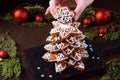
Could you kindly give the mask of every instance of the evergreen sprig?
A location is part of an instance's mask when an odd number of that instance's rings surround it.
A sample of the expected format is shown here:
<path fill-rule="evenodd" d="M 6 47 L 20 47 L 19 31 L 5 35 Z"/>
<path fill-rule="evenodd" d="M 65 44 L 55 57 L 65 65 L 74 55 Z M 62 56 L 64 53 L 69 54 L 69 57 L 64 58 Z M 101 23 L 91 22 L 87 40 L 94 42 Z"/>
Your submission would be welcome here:
<path fill-rule="evenodd" d="M 45 15 L 45 8 L 40 5 L 36 4 L 37 5 L 32 6 L 34 5 L 30 5 L 23 7 L 26 9 L 27 9 L 30 14 L 31 18 L 31 21 L 21 24 L 21 25 L 25 26 L 36 27 L 42 27 L 46 26 L 47 22 L 54 19 L 53 18 L 51 15 Z M 44 21 L 43 22 L 39 22 L 39 23 L 35 21 L 35 15 L 42 15 L 44 19 Z"/>
<path fill-rule="evenodd" d="M 108 65 L 106 74 L 103 76 L 102 77 L 100 80 L 119 80 L 120 78 L 120 60 L 118 59 L 114 59 L 109 61 L 105 64 Z"/>
<path fill-rule="evenodd" d="M 50 15 L 45 15 L 45 8 L 40 5 L 36 4 L 37 5 L 29 5 L 24 7 L 29 13 L 32 19 L 33 18 L 34 20 L 36 14 L 37 15 L 42 15 L 43 16 L 45 20 L 44 21 L 54 20 L 52 19 L 54 18 Z"/>
<path fill-rule="evenodd" d="M 9 36 L 8 37 L 8 33 L 4 33 L 6 34 L 1 34 L 0 37 L 0 49 L 2 49 L 8 52 L 8 53 L 11 58 L 16 56 L 17 52 L 17 49 L 15 41 Z"/>
<path fill-rule="evenodd" d="M 13 21 L 13 17 L 11 13 L 6 13 L 6 14 L 1 16 L 2 19 L 6 21 L 12 22 Z"/>
<path fill-rule="evenodd" d="M 110 10 L 111 18 L 111 19 L 109 23 L 105 25 L 100 25 L 96 24 L 94 17 L 95 13 L 97 9 L 94 8 L 90 6 L 88 6 L 83 12 L 80 17 L 79 20 L 81 22 L 83 22 L 83 21 L 84 18 L 88 17 L 92 19 L 93 23 L 91 26 L 88 27 L 90 28 L 84 27 L 84 24 L 82 23 L 83 26 L 84 28 L 83 31 L 84 33 L 87 37 L 88 38 L 91 40 L 95 40 L 93 39 L 100 37 L 99 34 L 99 30 L 98 32 L 100 26 L 106 26 L 108 29 L 108 33 L 103 35 L 101 38 L 105 39 L 106 40 L 112 40 L 119 39 L 120 37 L 120 13 L 115 13 L 111 11 Z"/>
<path fill-rule="evenodd" d="M 32 18 L 36 17 L 34 16 L 39 14 L 40 15 L 41 15 L 45 14 L 45 10 L 44 7 L 41 6 L 37 4 L 33 6 L 31 5 L 25 6 L 24 8 L 28 11 L 31 17 Z"/>
<path fill-rule="evenodd" d="M 48 24 L 45 22 L 40 22 L 32 21 L 30 22 L 23 23 L 20 25 L 24 26 L 35 27 L 44 27 Z"/>
<path fill-rule="evenodd" d="M 90 29 L 86 29 L 86 27 L 83 31 L 87 38 L 91 39 L 89 40 L 93 40 L 99 35 L 98 32 L 98 27 L 94 27 Z"/>
<path fill-rule="evenodd" d="M 48 21 L 55 19 L 50 15 L 45 15 L 45 8 L 40 5 L 36 4 L 37 5 L 28 5 L 23 7 L 29 12 L 30 17 L 29 21 L 21 24 L 19 24 L 23 26 L 36 27 L 43 27 L 48 23 L 46 22 L 50 22 Z M 1 15 L 0 18 L 6 21 L 17 24 L 14 20 L 13 17 L 12 13 L 10 12 L 8 13 L 4 14 L 6 15 Z M 39 23 L 35 21 L 35 17 L 36 15 L 40 15 L 43 16 L 44 20 L 44 21 Z"/>
<path fill-rule="evenodd" d="M 89 7 L 85 8 L 80 17 L 78 21 L 82 22 L 85 17 L 89 17 L 90 18 L 94 21 L 95 20 L 93 15 L 95 14 L 96 9 L 91 6 L 87 6 Z"/>
<path fill-rule="evenodd" d="M 108 28 L 108 33 L 103 36 L 102 38 L 104 38 L 106 40 L 112 40 L 119 39 L 120 37 L 120 30 L 116 27 L 114 26 L 110 26 L 110 28 Z M 117 31 L 116 29 L 117 28 Z"/>
<path fill-rule="evenodd" d="M 13 77 L 15 74 L 17 79 L 20 75 L 21 73 L 21 67 L 19 66 L 21 66 L 20 62 L 18 58 L 13 58 L 9 59 L 4 59 L 0 64 L 2 68 L 2 75 L 4 80 L 12 77 Z"/>
<path fill-rule="evenodd" d="M 20 76 L 21 72 L 21 65 L 20 60 L 18 56 L 18 54 L 17 47 L 15 41 L 7 34 L 9 33 L 4 33 L 6 34 L 1 34 L 0 37 L 0 49 L 7 51 L 8 55 L 9 53 L 9 58 L 7 59 L 3 59 L 0 63 L 0 65 L 2 69 L 2 75 L 4 80 L 12 77 L 15 75 L 17 78 Z"/>

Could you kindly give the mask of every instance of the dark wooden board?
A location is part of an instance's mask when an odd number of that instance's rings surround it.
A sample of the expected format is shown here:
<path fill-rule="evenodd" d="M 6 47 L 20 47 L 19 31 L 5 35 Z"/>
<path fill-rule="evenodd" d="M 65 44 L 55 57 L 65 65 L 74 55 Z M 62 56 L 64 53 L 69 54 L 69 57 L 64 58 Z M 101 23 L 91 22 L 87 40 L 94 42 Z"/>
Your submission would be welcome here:
<path fill-rule="evenodd" d="M 87 51 L 88 51 L 90 56 L 89 59 L 88 59 L 84 61 L 86 68 L 84 71 L 79 71 L 73 68 L 69 68 L 60 74 L 55 72 L 54 63 L 45 62 L 42 58 L 41 58 L 46 51 L 45 51 L 43 47 L 45 45 L 37 46 L 39 47 L 34 47 L 29 49 L 25 49 L 24 51 L 25 57 L 31 72 L 32 72 L 32 73 L 34 80 L 73 80 L 74 77 L 75 80 L 80 79 L 84 79 L 88 77 L 96 75 L 96 74 L 101 72 L 101 70 L 102 72 L 104 68 L 104 64 L 102 54 L 100 50 L 99 52 L 99 47 L 91 41 L 87 40 L 86 41 L 87 45 L 88 43 L 88 47 Z M 93 51 L 92 52 L 89 46 L 89 45 L 93 45 L 92 46 Z"/>
<path fill-rule="evenodd" d="M 84 61 L 86 68 L 84 71 L 77 71 L 77 70 L 73 68 L 69 68 L 60 74 L 55 72 L 54 63 L 45 62 L 42 58 L 41 58 L 44 53 L 46 52 L 43 47 L 44 45 L 39 46 L 37 47 L 26 49 L 24 51 L 27 63 L 28 63 L 30 70 L 32 73 L 34 80 L 73 80 L 73 79 L 77 80 L 81 79 L 85 79 L 87 78 L 98 74 L 99 76 L 100 72 L 103 72 L 105 67 L 104 62 L 104 58 L 110 55 L 114 55 L 116 53 L 120 53 L 120 39 L 115 40 L 99 44 L 95 44 L 95 43 L 87 39 L 85 40 L 88 45 L 88 47 L 87 51 L 88 51 L 90 56 L 89 59 L 88 59 Z M 89 45 L 93 45 L 92 46 L 93 51 L 90 49 Z"/>

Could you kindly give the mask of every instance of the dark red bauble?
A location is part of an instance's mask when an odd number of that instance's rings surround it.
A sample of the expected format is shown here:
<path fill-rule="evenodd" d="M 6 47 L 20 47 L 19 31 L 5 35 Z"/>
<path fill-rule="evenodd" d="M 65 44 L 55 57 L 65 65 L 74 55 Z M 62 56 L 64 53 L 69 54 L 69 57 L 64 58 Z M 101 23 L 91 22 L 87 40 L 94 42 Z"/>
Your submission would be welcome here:
<path fill-rule="evenodd" d="M 104 26 L 102 27 L 100 27 L 99 32 L 100 36 L 101 36 L 107 33 L 108 32 L 108 28 Z"/>
<path fill-rule="evenodd" d="M 29 20 L 29 16 L 30 16 L 28 11 L 24 8 L 18 8 L 14 10 L 13 15 L 14 21 L 19 24 L 26 22 Z"/>
<path fill-rule="evenodd" d="M 3 50 L 0 50 L 0 58 L 4 59 L 7 58 L 8 58 L 8 54 L 7 51 Z"/>
<path fill-rule="evenodd" d="M 35 18 L 36 22 L 43 22 L 43 20 L 44 20 L 42 15 L 36 15 Z"/>
<path fill-rule="evenodd" d="M 92 19 L 90 18 L 84 18 L 83 23 L 84 25 L 88 26 L 92 24 Z"/>
<path fill-rule="evenodd" d="M 102 25 L 106 24 L 110 21 L 111 15 L 109 11 L 105 9 L 98 9 L 95 14 L 95 19 L 97 23 Z"/>

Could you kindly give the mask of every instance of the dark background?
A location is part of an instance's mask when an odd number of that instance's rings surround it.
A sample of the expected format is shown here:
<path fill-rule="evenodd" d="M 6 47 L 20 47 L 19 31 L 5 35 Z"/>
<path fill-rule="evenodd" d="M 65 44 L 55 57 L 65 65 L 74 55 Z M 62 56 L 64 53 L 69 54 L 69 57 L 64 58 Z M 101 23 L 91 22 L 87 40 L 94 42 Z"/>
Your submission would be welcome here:
<path fill-rule="evenodd" d="M 45 7 L 47 7 L 49 3 L 47 2 L 50 0 L 0 0 L 0 13 L 3 12 L 1 13 L 9 11 L 12 9 L 13 9 L 23 3 L 25 3 L 36 4 L 36 3 L 41 5 Z M 94 0 L 93 4 L 91 5 L 97 8 L 104 8 L 115 11 L 116 12 L 120 12 L 120 0 Z M 74 6 L 75 5 L 74 0 L 67 0 L 70 1 L 64 4 L 73 5 Z M 65 0 L 64 0 L 62 1 L 67 1 Z"/>
<path fill-rule="evenodd" d="M 26 4 L 24 3 L 34 4 L 32 5 L 37 4 L 39 4 L 45 7 L 47 7 L 49 3 L 47 2 L 50 0 L 1 0 L 0 3 L 0 13 L 3 12 L 1 13 L 11 11 L 13 9 L 19 6 L 21 5 L 19 4 Z"/>
<path fill-rule="evenodd" d="M 15 40 L 18 44 L 20 48 L 21 52 L 21 59 L 23 67 L 24 67 L 22 75 L 20 78 L 20 80 L 33 80 L 30 72 L 27 65 L 26 64 L 22 50 L 24 49 L 33 47 L 38 46 L 45 43 L 45 41 L 46 37 L 50 34 L 47 32 L 49 32 L 51 27 L 49 23 L 46 27 L 42 28 L 44 29 L 36 28 L 24 27 L 11 23 L 1 20 L 0 21 L 0 35 L 1 33 L 10 32 L 10 36 L 15 39 Z M 36 4 L 36 3 L 41 5 L 45 7 L 46 8 L 48 7 L 49 1 L 50 0 L 0 0 L 0 14 L 3 14 L 7 12 L 11 11 L 17 7 L 21 5 L 20 4 L 27 3 L 34 4 L 32 5 Z M 120 0 L 95 0 L 92 5 L 93 7 L 98 8 L 105 8 L 110 10 L 114 12 L 120 12 Z M 63 5 L 75 6 L 75 3 L 71 1 L 75 1 L 73 0 L 68 0 L 70 2 L 67 2 Z M 99 80 L 99 76 L 100 78 L 102 74 L 98 76 L 94 76 L 88 79 L 89 80 Z M 119 58 L 120 56 L 119 54 L 114 55 L 116 56 L 110 56 L 112 57 L 105 59 L 108 60 L 111 58 Z M 16 80 L 15 78 L 11 78 L 13 79 L 9 79 L 12 80 Z M 0 80 L 2 80 L 1 76 L 0 75 Z M 63 0 L 65 1 L 67 0 L 65 0 Z"/>

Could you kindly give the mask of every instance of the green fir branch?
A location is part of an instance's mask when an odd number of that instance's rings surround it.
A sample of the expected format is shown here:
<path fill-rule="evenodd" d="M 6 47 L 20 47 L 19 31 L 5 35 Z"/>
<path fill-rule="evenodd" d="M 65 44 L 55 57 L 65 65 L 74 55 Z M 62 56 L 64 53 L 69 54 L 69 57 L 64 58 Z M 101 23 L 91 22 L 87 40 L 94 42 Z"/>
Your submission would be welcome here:
<path fill-rule="evenodd" d="M 30 22 L 23 23 L 20 25 L 24 26 L 35 27 L 45 27 L 47 25 L 46 22 L 40 22 L 32 21 Z"/>
<path fill-rule="evenodd" d="M 5 15 L 1 16 L 2 19 L 6 21 L 13 21 L 13 17 L 11 13 L 6 13 Z"/>
<path fill-rule="evenodd" d="M 118 59 L 115 59 L 111 60 L 107 62 L 106 61 L 106 65 L 108 65 L 106 74 L 103 76 L 102 77 L 100 80 L 119 80 L 120 78 L 120 60 Z"/>
<path fill-rule="evenodd" d="M 91 40 L 94 40 L 98 35 L 98 28 L 96 27 L 89 29 L 88 28 L 84 28 L 84 31 L 83 31 L 87 38 Z"/>
<path fill-rule="evenodd" d="M 120 37 L 120 28 L 119 29 L 118 27 L 120 27 L 120 17 L 120 13 L 110 12 L 111 14 L 111 19 L 109 23 L 105 25 L 104 26 L 108 27 L 108 33 L 103 35 L 104 36 L 100 37 L 106 40 L 112 40 L 119 39 Z M 86 36 L 91 40 L 94 40 L 96 36 L 97 38 L 101 36 L 97 35 L 100 33 L 98 31 L 94 31 L 94 30 L 97 26 L 99 30 L 99 27 L 103 25 L 98 25 L 98 24 L 95 23 L 95 24 L 92 24 L 91 26 L 87 26 L 91 28 L 84 28 L 84 31 L 83 31 Z M 86 8 L 85 9 L 81 15 L 79 19 L 80 22 L 83 22 L 83 19 L 87 17 L 91 18 L 93 22 L 94 23 L 95 21 L 94 16 L 96 10 L 98 10 L 90 6 L 89 6 Z M 116 27 L 117 29 L 116 31 Z M 83 25 L 84 27 L 84 24 Z"/>
<path fill-rule="evenodd" d="M 21 65 L 18 55 L 17 47 L 15 41 L 7 34 L 9 33 L 4 33 L 6 34 L 1 34 L 0 37 L 0 49 L 7 51 L 8 55 L 9 53 L 9 58 L 7 59 L 3 59 L 0 63 L 0 65 L 2 69 L 2 75 L 4 80 L 5 80 L 14 76 L 16 76 L 17 79 L 20 75 L 21 73 Z"/>
<path fill-rule="evenodd" d="M 45 20 L 48 21 L 53 20 L 55 19 L 51 16 L 53 15 L 47 14 L 49 15 L 44 15 Z"/>
<path fill-rule="evenodd" d="M 17 50 L 16 44 L 14 40 L 9 36 L 8 35 L 7 33 L 5 34 L 0 35 L 0 49 L 2 49 L 8 52 L 9 56 L 12 57 L 16 56 Z"/>
<path fill-rule="evenodd" d="M 14 76 L 15 74 L 17 79 L 20 75 L 21 73 L 21 67 L 19 66 L 21 66 L 20 62 L 18 58 L 10 58 L 12 59 L 7 59 L 3 60 L 0 64 L 2 68 L 2 75 L 4 80 L 5 80 Z"/>
<path fill-rule="evenodd" d="M 23 8 L 27 9 L 27 10 L 30 14 L 31 18 L 33 18 L 34 20 L 35 16 L 36 15 L 42 15 L 45 19 L 45 21 L 53 20 L 53 17 L 50 15 L 45 15 L 45 8 L 40 5 L 37 4 L 33 6 L 31 5 L 26 6 Z"/>
<path fill-rule="evenodd" d="M 31 5 L 25 6 L 24 8 L 28 11 L 31 17 L 34 18 L 34 16 L 40 14 L 38 15 L 42 15 L 45 14 L 45 10 L 44 7 L 41 6 L 37 4 L 33 6 Z"/>
<path fill-rule="evenodd" d="M 120 30 L 118 28 L 112 25 L 111 25 L 108 30 L 108 33 L 103 36 L 102 38 L 106 40 L 112 40 L 119 39 L 120 37 Z M 115 29 L 117 28 L 118 30 Z"/>
<path fill-rule="evenodd" d="M 85 8 L 80 17 L 78 21 L 82 22 L 81 21 L 85 18 L 88 17 L 92 19 L 94 22 L 94 16 L 93 16 L 95 13 L 96 9 L 91 6 L 87 6 L 89 7 Z"/>
<path fill-rule="evenodd" d="M 29 12 L 30 17 L 29 21 L 21 24 L 19 24 L 23 26 L 36 27 L 43 27 L 48 23 L 46 22 L 50 22 L 48 21 L 55 19 L 50 15 L 45 15 L 45 8 L 40 5 L 36 4 L 37 5 L 28 5 L 23 7 Z M 6 21 L 17 24 L 14 20 L 13 17 L 12 13 L 8 12 L 10 13 L 6 13 L 5 15 L 1 15 L 0 18 Z M 43 16 L 44 20 L 44 21 L 39 23 L 35 21 L 35 17 L 36 15 L 40 15 Z"/>

